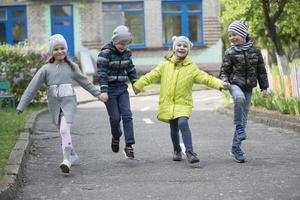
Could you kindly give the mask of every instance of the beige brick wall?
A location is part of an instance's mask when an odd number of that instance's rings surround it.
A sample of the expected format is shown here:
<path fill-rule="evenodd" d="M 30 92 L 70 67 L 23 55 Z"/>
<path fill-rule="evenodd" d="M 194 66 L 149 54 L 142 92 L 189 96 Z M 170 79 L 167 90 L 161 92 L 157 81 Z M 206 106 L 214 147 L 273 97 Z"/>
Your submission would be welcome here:
<path fill-rule="evenodd" d="M 161 7 L 161 0 L 144 0 L 144 12 L 145 18 L 144 16 L 145 22 L 145 27 L 146 45 L 148 47 L 160 47 L 162 43 L 162 26 Z"/>
<path fill-rule="evenodd" d="M 101 12 L 101 5 L 102 5 L 100 1 L 92 1 L 90 2 L 81 4 L 79 8 L 79 14 L 80 20 L 79 18 L 80 24 L 80 37 L 82 41 L 82 46 L 89 47 L 87 48 L 99 49 L 101 45 L 101 37 L 102 33 L 101 26 L 102 17 Z M 76 24 L 73 25 L 76 26 Z"/>
<path fill-rule="evenodd" d="M 26 5 L 26 2 L 18 2 L 15 0 L 1 0 L 0 3 L 1 6 L 5 6 L 20 5 Z"/>
<path fill-rule="evenodd" d="M 220 1 L 218 0 L 203 0 L 203 21 L 204 37 L 204 41 L 205 45 L 210 46 L 215 44 L 221 37 L 221 25 L 219 20 L 220 14 Z"/>
<path fill-rule="evenodd" d="M 221 37 L 221 25 L 218 18 L 216 17 L 205 17 L 204 20 L 204 39 L 205 45 L 210 46 L 215 44 Z"/>
<path fill-rule="evenodd" d="M 161 47 L 162 41 L 162 25 L 161 4 L 161 0 L 144 0 L 145 27 L 146 41 L 146 45 L 148 48 L 157 47 Z M 205 45 L 209 46 L 213 45 L 220 39 L 221 35 L 221 25 L 219 21 L 220 13 L 220 4 L 219 0 L 203 0 L 203 19 L 204 37 L 204 41 Z"/>
<path fill-rule="evenodd" d="M 74 20 L 75 40 L 75 51 L 77 51 L 83 47 L 99 50 L 100 46 L 103 45 L 102 38 L 104 28 L 102 22 L 103 17 L 102 8 L 102 3 L 105 2 L 135 1 L 133 0 L 67 0 L 63 2 L 75 5 L 77 15 Z M 161 47 L 162 43 L 162 27 L 161 4 L 161 0 L 144 0 L 144 11 L 145 37 L 146 49 L 134 51 L 134 56 L 143 57 L 163 57 L 166 53 L 168 49 Z M 52 1 L 48 0 L 41 1 L 17 2 L 14 0 L 1 0 L 0 5 L 27 5 L 28 36 L 30 41 L 41 42 L 47 42 L 48 36 L 47 34 L 50 34 L 50 15 L 48 19 L 44 13 L 49 13 L 49 5 L 60 2 L 60 0 L 56 0 Z M 190 55 L 198 55 L 206 49 L 214 45 L 220 40 L 221 34 L 221 25 L 219 21 L 220 11 L 220 0 L 203 0 L 203 17 L 204 39 L 206 47 L 198 47 L 194 48 Z"/>
<path fill-rule="evenodd" d="M 28 33 L 28 37 L 29 41 L 32 41 L 38 43 L 46 43 L 48 38 L 47 35 L 47 23 L 45 18 L 47 17 L 44 13 L 49 9 L 49 5 L 45 4 L 35 3 L 36 4 L 31 4 L 27 6 L 27 22 L 28 26 L 27 27 Z"/>

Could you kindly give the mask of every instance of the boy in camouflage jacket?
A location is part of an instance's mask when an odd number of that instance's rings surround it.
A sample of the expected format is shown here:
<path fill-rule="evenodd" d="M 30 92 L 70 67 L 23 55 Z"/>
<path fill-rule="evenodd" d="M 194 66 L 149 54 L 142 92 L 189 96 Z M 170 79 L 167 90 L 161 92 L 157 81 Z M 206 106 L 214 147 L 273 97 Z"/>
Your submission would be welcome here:
<path fill-rule="evenodd" d="M 231 153 L 234 157 L 236 161 L 241 163 L 245 161 L 244 153 L 241 148 L 241 142 L 246 139 L 246 134 L 245 130 L 247 121 L 248 114 L 251 102 L 252 90 L 256 86 L 258 81 L 260 88 L 263 93 L 263 97 L 267 95 L 268 81 L 267 75 L 262 55 L 260 49 L 254 46 L 248 34 L 247 25 L 242 21 L 233 21 L 228 28 L 228 36 L 232 46 L 226 50 L 225 53 L 222 66 L 220 72 L 220 78 L 224 81 L 229 82 L 231 86 L 230 92 L 234 101 L 234 119 L 235 129 Z"/>

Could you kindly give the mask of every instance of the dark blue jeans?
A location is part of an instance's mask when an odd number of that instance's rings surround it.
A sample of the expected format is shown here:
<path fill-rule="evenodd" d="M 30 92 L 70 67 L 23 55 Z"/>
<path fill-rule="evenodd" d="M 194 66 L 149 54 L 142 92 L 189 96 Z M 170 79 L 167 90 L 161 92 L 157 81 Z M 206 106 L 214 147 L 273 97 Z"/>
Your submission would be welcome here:
<path fill-rule="evenodd" d="M 120 126 L 120 122 L 122 118 L 123 125 L 123 129 L 125 137 L 125 142 L 127 145 L 131 144 L 135 144 L 133 126 L 133 122 L 132 113 L 130 107 L 129 93 L 128 93 L 127 89 L 127 85 L 125 84 L 126 85 L 116 86 L 109 86 L 108 91 L 109 100 L 105 103 L 108 112 L 111 129 L 111 131 L 113 138 L 117 139 L 121 137 L 122 133 L 121 127 Z"/>
<path fill-rule="evenodd" d="M 188 118 L 186 117 L 180 117 L 170 121 L 171 137 L 174 149 L 174 151 L 181 151 L 179 134 L 179 130 L 181 131 L 182 135 L 183 142 L 187 151 L 193 151 L 192 140 L 191 132 L 188 123 Z"/>

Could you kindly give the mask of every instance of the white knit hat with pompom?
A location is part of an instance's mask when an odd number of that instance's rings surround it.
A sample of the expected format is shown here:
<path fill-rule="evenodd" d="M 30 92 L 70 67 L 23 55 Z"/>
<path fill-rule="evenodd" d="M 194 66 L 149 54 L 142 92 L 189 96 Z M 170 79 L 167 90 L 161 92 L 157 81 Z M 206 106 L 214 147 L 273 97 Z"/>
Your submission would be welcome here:
<path fill-rule="evenodd" d="M 49 51 L 50 55 L 52 55 L 54 47 L 58 45 L 63 45 L 67 51 L 68 49 L 67 43 L 64 37 L 60 34 L 56 34 L 52 35 L 49 39 Z"/>
<path fill-rule="evenodd" d="M 190 41 L 188 37 L 184 36 L 174 36 L 172 37 L 173 45 L 173 51 L 174 51 L 177 44 L 182 41 L 186 43 L 188 47 L 188 51 L 189 50 L 193 47 L 193 43 Z"/>

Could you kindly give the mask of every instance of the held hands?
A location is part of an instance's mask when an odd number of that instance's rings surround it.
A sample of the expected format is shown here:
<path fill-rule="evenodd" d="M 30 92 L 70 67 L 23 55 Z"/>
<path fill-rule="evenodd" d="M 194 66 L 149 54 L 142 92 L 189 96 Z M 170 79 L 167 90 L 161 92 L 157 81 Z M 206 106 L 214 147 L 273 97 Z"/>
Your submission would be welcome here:
<path fill-rule="evenodd" d="M 106 102 L 108 101 L 108 94 L 106 93 L 101 93 L 98 97 L 99 100 L 105 103 Z"/>
<path fill-rule="evenodd" d="M 140 90 L 138 89 L 133 85 L 132 87 L 134 92 L 136 95 L 140 93 Z"/>
<path fill-rule="evenodd" d="M 220 90 L 229 90 L 231 86 L 229 82 L 224 81 L 221 85 L 220 88 Z"/>

